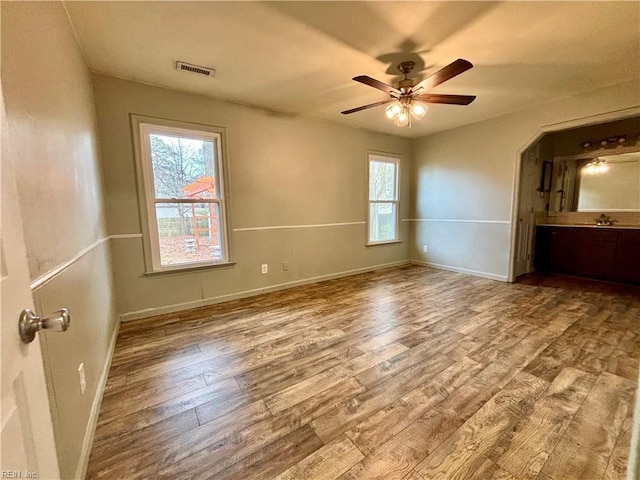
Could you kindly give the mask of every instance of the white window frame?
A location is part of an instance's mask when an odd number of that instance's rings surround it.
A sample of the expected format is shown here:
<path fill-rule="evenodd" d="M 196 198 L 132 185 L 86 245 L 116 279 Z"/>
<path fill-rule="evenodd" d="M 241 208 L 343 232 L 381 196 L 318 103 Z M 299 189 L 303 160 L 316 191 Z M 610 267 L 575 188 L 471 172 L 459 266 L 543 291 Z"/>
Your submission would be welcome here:
<path fill-rule="evenodd" d="M 230 259 L 227 215 L 226 136 L 225 129 L 211 126 L 132 115 L 133 137 L 135 146 L 141 221 L 143 233 L 146 273 L 157 273 L 187 270 L 205 267 L 221 266 L 233 264 Z M 213 142 L 216 149 L 216 164 L 218 176 L 219 198 L 201 198 L 195 199 L 173 198 L 156 198 L 152 165 L 150 139 L 151 134 L 180 137 Z M 161 264 L 156 208 L 158 203 L 194 203 L 199 204 L 208 203 L 218 205 L 222 259 L 166 265 Z"/>
<path fill-rule="evenodd" d="M 402 159 L 400 155 L 376 151 L 367 151 L 366 174 L 366 245 L 369 246 L 381 245 L 401 242 L 400 233 L 400 166 Z M 372 161 L 390 163 L 395 166 L 395 183 L 394 187 L 395 195 L 395 200 L 371 200 L 369 188 L 370 186 L 370 170 Z M 395 204 L 396 217 L 395 218 L 395 234 L 393 239 L 378 241 L 372 241 L 370 238 L 371 230 L 370 220 L 371 210 L 371 205 L 376 203 L 391 203 Z"/>

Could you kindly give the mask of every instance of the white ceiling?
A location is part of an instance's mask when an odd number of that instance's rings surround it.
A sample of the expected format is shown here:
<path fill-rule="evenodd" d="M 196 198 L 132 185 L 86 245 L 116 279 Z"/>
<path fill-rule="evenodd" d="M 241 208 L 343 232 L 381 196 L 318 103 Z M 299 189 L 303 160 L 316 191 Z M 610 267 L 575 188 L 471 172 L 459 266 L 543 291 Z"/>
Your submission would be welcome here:
<path fill-rule="evenodd" d="M 411 137 L 420 136 L 520 110 L 555 99 L 640 78 L 640 1 L 554 2 L 367 2 L 179 2 L 161 1 L 119 2 L 69 1 L 65 4 L 89 68 L 96 72 L 309 117 L 333 121 L 370 130 Z M 415 60 L 414 76 L 423 78 L 458 58 L 465 58 L 475 65 L 473 69 L 433 89 L 434 93 L 477 94 L 477 100 L 469 106 L 432 105 L 426 117 L 409 128 L 396 127 L 384 116 L 384 106 L 344 116 L 339 111 L 388 98 L 385 93 L 350 80 L 357 75 L 368 75 L 390 84 L 398 79 L 395 67 L 400 60 Z M 217 72 L 213 79 L 174 70 L 176 59 L 215 68 Z"/>

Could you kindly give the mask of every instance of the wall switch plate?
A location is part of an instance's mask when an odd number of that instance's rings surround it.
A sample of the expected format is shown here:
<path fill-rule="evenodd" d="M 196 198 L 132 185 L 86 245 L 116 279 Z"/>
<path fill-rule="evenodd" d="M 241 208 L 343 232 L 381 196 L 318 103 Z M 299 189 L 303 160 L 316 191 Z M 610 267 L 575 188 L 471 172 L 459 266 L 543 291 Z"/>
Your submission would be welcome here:
<path fill-rule="evenodd" d="M 283 271 L 288 271 L 289 269 L 289 263 L 287 262 L 283 262 L 282 267 L 283 267 Z"/>
<path fill-rule="evenodd" d="M 261 269 L 261 273 L 263 274 L 267 274 L 268 272 L 268 264 L 262 264 Z"/>
<path fill-rule="evenodd" d="M 427 245 L 423 245 L 422 249 L 423 251 L 423 253 L 427 253 L 428 251 L 428 247 Z"/>
<path fill-rule="evenodd" d="M 86 388 L 86 379 L 84 363 L 81 363 L 78 368 L 78 371 L 80 386 L 81 395 L 84 395 Z"/>

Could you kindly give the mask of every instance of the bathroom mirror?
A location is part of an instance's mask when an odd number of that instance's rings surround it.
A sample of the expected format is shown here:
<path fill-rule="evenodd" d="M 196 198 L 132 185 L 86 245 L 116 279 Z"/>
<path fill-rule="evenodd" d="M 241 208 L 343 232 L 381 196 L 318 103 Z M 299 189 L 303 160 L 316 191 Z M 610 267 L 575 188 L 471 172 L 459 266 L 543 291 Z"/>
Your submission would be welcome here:
<path fill-rule="evenodd" d="M 551 193 L 549 209 L 550 213 L 573 212 L 640 212 L 640 151 L 627 153 L 613 154 L 603 151 L 601 155 L 588 158 L 554 158 L 553 165 Z"/>

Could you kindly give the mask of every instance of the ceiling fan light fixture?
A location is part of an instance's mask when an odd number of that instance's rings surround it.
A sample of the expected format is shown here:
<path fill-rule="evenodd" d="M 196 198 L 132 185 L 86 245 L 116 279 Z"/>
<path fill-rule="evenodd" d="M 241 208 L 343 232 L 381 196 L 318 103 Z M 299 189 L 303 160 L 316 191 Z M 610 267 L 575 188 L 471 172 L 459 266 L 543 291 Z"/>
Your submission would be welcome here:
<path fill-rule="evenodd" d="M 469 105 L 477 97 L 470 95 L 431 94 L 427 91 L 457 76 L 473 67 L 469 61 L 459 58 L 416 84 L 416 79 L 409 78 L 408 75 L 416 64 L 412 61 L 401 62 L 397 67 L 405 77 L 393 86 L 366 75 L 353 76 L 353 80 L 387 93 L 391 98 L 350 109 L 340 112 L 347 115 L 383 105 L 386 105 L 385 114 L 388 119 L 392 120 L 396 126 L 405 126 L 412 127 L 412 119 L 421 120 L 428 111 L 427 103 L 458 105 Z"/>
<path fill-rule="evenodd" d="M 410 112 L 408 108 L 404 107 L 402 107 L 400 112 L 396 117 L 394 120 L 394 124 L 399 127 L 404 127 L 409 125 L 410 123 Z"/>
<path fill-rule="evenodd" d="M 395 119 L 402 111 L 402 107 L 401 102 L 397 101 L 389 105 L 386 109 L 386 116 L 390 119 Z"/>
<path fill-rule="evenodd" d="M 426 104 L 425 104 L 421 102 L 415 101 L 413 102 L 412 102 L 410 107 L 411 109 L 411 113 L 415 119 L 419 120 L 422 119 L 427 112 L 428 108 Z"/>

